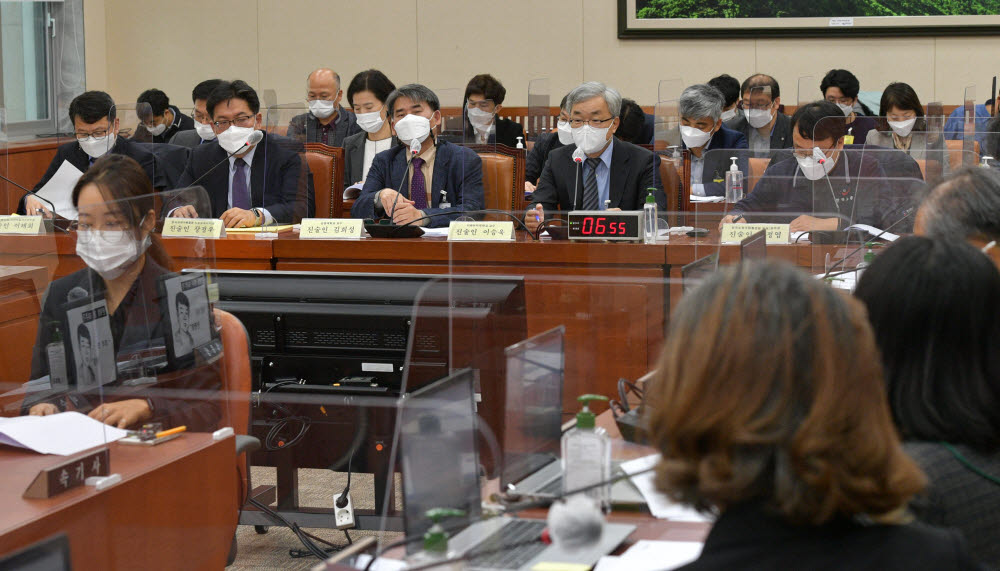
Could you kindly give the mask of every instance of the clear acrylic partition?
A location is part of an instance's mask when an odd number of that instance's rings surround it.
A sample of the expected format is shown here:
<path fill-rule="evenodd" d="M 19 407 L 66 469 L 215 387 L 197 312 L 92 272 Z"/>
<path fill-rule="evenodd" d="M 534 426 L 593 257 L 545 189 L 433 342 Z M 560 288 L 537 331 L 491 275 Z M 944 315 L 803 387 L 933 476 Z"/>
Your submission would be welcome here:
<path fill-rule="evenodd" d="M 446 88 L 433 90 L 439 99 L 440 109 L 442 119 L 437 134 L 443 140 L 458 144 L 472 142 L 471 131 L 472 127 L 467 122 L 467 115 L 465 110 L 464 89 L 454 88 Z"/>
<path fill-rule="evenodd" d="M 474 165 L 466 161 L 455 167 L 461 174 L 461 183 L 458 188 L 452 188 L 450 181 L 434 179 L 430 195 L 430 206 L 441 210 L 435 218 L 428 220 L 427 225 L 434 227 L 447 227 L 451 221 L 457 219 L 466 220 L 481 219 L 501 221 L 510 221 L 517 190 L 523 193 L 523 188 L 515 189 L 514 158 L 499 151 L 495 135 L 490 131 L 496 118 L 487 116 L 496 107 L 491 99 L 466 103 L 467 124 L 466 141 L 463 145 L 476 152 L 480 159 L 480 173 L 476 173 Z M 455 216 L 455 209 L 493 211 L 488 213 Z M 482 201 L 478 202 L 480 185 L 482 189 Z M 461 203 L 457 202 L 461 194 Z"/>
<path fill-rule="evenodd" d="M 5 107 L 0 107 L 0 175 L 6 178 L 10 178 L 11 174 L 8 169 L 8 138 L 6 122 L 7 116 Z M 2 189 L 2 197 L 3 202 L 0 206 L 0 214 L 10 214 L 16 212 L 18 203 L 23 193 L 16 187 L 0 179 L 0 189 Z"/>
<path fill-rule="evenodd" d="M 823 99 L 823 95 L 819 88 L 820 83 L 812 76 L 804 76 L 798 78 L 797 82 L 796 99 L 798 105 L 801 106 L 819 100 Z"/>
<path fill-rule="evenodd" d="M 679 77 L 660 80 L 657 87 L 657 101 L 667 101 L 678 100 L 683 90 L 686 86 L 682 78 Z"/>
<path fill-rule="evenodd" d="M 525 149 L 529 150 L 542 134 L 549 133 L 556 125 L 556 121 L 550 108 L 554 105 L 558 105 L 558 101 L 553 102 L 551 98 L 550 83 L 548 78 L 537 78 L 529 81 L 528 92 L 527 123 L 525 127 Z"/>
<path fill-rule="evenodd" d="M 964 162 L 975 155 L 976 147 L 976 114 L 975 110 L 976 104 L 976 85 L 970 85 L 965 88 L 963 99 L 964 114 L 963 125 L 962 147 L 963 155 L 963 166 L 973 166 L 977 161 L 973 160 L 968 162 Z"/>
<path fill-rule="evenodd" d="M 763 128 L 770 122 L 779 111 L 775 108 L 770 86 L 752 87 L 742 98 L 740 102 L 738 112 L 744 116 L 750 123 L 751 127 L 756 124 Z M 751 131 L 751 136 L 747 141 L 752 158 L 770 158 L 770 133 L 761 135 L 756 131 Z"/>
<path fill-rule="evenodd" d="M 272 89 L 262 89 L 260 93 L 261 93 L 261 101 L 265 107 L 265 108 L 269 108 L 278 104 L 276 90 Z"/>
<path fill-rule="evenodd" d="M 306 145 L 318 143 L 323 144 L 323 135 L 310 118 L 308 107 L 305 103 L 278 104 L 265 110 L 262 126 L 265 136 L 256 146 L 251 163 L 254 174 L 250 187 L 251 193 L 250 207 L 262 209 L 264 216 L 263 226 L 272 228 L 257 237 L 275 237 L 273 232 L 286 231 L 288 225 L 299 223 L 302 218 L 311 217 L 315 214 L 315 185 L 305 157 Z M 258 170 L 258 164 L 263 164 L 266 168 Z M 280 169 L 280 173 L 274 173 L 270 169 Z M 279 159 L 275 161 L 272 155 L 278 155 Z M 331 130 L 327 137 L 334 136 Z M 334 142 L 328 139 L 328 145 Z"/>
<path fill-rule="evenodd" d="M 264 123 L 263 128 L 268 134 L 286 137 L 302 144 L 310 142 L 321 142 L 318 131 L 310 128 L 310 117 L 308 105 L 303 102 L 272 105 L 262 109 Z"/>
<path fill-rule="evenodd" d="M 924 131 L 927 142 L 923 165 L 924 179 L 930 185 L 936 184 L 953 170 L 950 153 L 944 131 L 946 116 L 943 109 L 943 105 L 939 102 L 931 102 L 927 104 L 927 112 L 924 118 Z M 962 161 L 958 161 L 955 165 L 960 165 Z"/>
<path fill-rule="evenodd" d="M 679 128 L 680 124 L 679 99 L 660 100 L 656 106 L 654 112 L 654 149 L 661 151 L 671 150 L 671 156 L 680 153 L 682 143 Z"/>
<path fill-rule="evenodd" d="M 496 105 L 490 98 L 477 101 L 466 100 L 464 104 L 465 122 L 466 127 L 464 142 L 468 144 L 495 144 L 496 138 L 495 133 Z"/>
<path fill-rule="evenodd" d="M 146 103 L 131 103 L 129 104 L 115 104 L 113 111 L 118 123 L 118 136 L 123 138 L 130 139 L 135 142 L 150 143 L 154 140 L 145 125 L 151 125 L 153 114 L 150 104 Z"/>

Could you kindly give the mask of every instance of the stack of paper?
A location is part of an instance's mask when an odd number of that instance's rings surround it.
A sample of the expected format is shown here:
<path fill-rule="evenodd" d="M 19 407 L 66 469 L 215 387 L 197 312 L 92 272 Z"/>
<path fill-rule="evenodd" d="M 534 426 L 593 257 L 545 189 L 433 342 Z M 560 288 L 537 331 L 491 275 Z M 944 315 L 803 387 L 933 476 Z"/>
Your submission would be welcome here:
<path fill-rule="evenodd" d="M 697 559 L 701 553 L 703 544 L 699 542 L 684 542 L 640 540 L 620 556 L 606 556 L 601 559 L 593 571 L 657 571 L 667 569 L 673 569 L 687 564 Z"/>
<path fill-rule="evenodd" d="M 672 501 L 656 489 L 654 481 L 655 472 L 647 472 L 642 474 L 632 476 L 631 480 L 642 494 L 647 503 L 651 514 L 658 518 L 676 521 L 711 522 L 712 519 L 691 508 Z M 621 470 L 630 475 L 655 466 L 660 460 L 659 453 L 625 462 L 620 465 Z"/>
<path fill-rule="evenodd" d="M 72 191 L 78 180 L 82 177 L 83 173 L 68 161 L 64 161 L 56 172 L 44 186 L 36 192 L 38 196 L 51 202 L 57 215 L 73 220 L 78 219 L 78 213 L 72 202 Z"/>
<path fill-rule="evenodd" d="M 45 454 L 72 455 L 125 437 L 129 432 L 102 423 L 78 412 L 66 412 L 47 416 L 25 416 L 9 418 L 0 417 L 0 443 L 28 449 Z"/>

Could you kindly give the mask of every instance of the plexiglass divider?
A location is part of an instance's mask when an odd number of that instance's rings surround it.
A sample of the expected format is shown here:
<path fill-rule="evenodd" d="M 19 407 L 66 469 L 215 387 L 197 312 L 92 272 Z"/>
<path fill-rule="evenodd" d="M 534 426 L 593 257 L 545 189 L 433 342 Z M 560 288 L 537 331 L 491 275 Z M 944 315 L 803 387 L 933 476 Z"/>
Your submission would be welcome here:
<path fill-rule="evenodd" d="M 551 112 L 551 106 L 558 105 L 559 101 L 552 101 L 549 78 L 537 78 L 529 81 L 528 90 L 528 109 L 527 124 L 525 130 L 525 149 L 529 150 L 537 141 L 539 136 L 550 132 L 555 126 L 555 120 Z"/>

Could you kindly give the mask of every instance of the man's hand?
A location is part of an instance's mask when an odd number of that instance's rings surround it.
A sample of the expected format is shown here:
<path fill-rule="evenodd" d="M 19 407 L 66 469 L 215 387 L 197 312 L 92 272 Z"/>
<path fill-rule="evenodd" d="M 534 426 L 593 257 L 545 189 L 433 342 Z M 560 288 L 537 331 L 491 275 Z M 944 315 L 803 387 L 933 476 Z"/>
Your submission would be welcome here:
<path fill-rule="evenodd" d="M 393 215 L 394 203 L 396 211 L 405 204 L 413 205 L 415 203 L 411 200 L 406 198 L 396 191 L 392 189 L 387 188 L 380 191 L 379 196 L 383 209 L 387 215 Z"/>
<path fill-rule="evenodd" d="M 399 225 L 407 224 L 426 216 L 424 212 L 415 208 L 412 201 L 406 200 L 407 204 L 402 203 L 402 196 L 400 201 L 396 206 L 393 216 L 393 222 Z M 429 220 L 422 220 L 413 224 L 416 226 L 425 226 Z"/>
<path fill-rule="evenodd" d="M 620 208 L 608 208 L 605 210 L 609 212 L 614 211 L 619 212 L 623 210 Z"/>
<path fill-rule="evenodd" d="M 735 223 L 746 224 L 747 222 L 741 213 L 736 215 L 726 215 L 721 219 L 718 227 L 720 231 L 721 231 L 724 224 L 731 223 Z"/>
<path fill-rule="evenodd" d="M 29 415 L 34 416 L 44 416 L 56 414 L 60 411 L 58 409 L 54 404 L 48 403 L 40 403 L 33 406 L 29 409 Z"/>
<path fill-rule="evenodd" d="M 534 209 L 527 210 L 525 216 L 525 224 L 532 233 L 536 232 L 538 227 L 545 219 L 543 207 L 541 204 L 537 204 Z"/>
<path fill-rule="evenodd" d="M 528 181 L 525 181 L 525 183 L 524 188 L 526 193 L 533 193 L 537 186 Z"/>
<path fill-rule="evenodd" d="M 238 208 L 231 208 L 222 214 L 221 218 L 227 228 L 232 228 L 253 227 L 257 225 L 257 216 L 250 210 L 246 210 Z"/>
<path fill-rule="evenodd" d="M 171 217 L 186 218 L 198 218 L 198 214 L 194 206 L 190 205 L 186 205 L 177 208 L 172 211 L 169 216 Z"/>
<path fill-rule="evenodd" d="M 790 222 L 790 232 L 796 232 L 819 231 L 833 231 L 837 230 L 839 226 L 839 222 L 837 218 L 821 218 L 805 215 L 801 215 Z"/>
<path fill-rule="evenodd" d="M 137 425 L 152 418 L 152 413 L 146 400 L 142 399 L 132 399 L 102 404 L 90 412 L 88 416 L 109 425 L 124 429 L 128 427 Z"/>
<path fill-rule="evenodd" d="M 25 200 L 25 211 L 27 216 L 34 216 L 41 215 L 46 218 L 52 218 L 52 213 L 42 201 L 32 196 L 27 196 Z"/>

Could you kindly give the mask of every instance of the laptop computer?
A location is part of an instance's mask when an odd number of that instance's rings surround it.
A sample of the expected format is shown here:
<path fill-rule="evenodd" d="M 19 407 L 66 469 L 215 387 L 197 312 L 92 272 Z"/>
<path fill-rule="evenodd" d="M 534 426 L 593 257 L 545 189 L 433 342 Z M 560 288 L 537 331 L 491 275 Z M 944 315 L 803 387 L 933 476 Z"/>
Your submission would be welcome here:
<path fill-rule="evenodd" d="M 432 524 L 424 515 L 430 508 L 441 507 L 462 509 L 467 515 L 442 522 L 446 527 L 460 530 L 452 533 L 449 545 L 452 551 L 469 555 L 467 569 L 529 569 L 538 562 L 567 562 L 592 565 L 619 545 L 636 528 L 630 525 L 606 523 L 601 539 L 593 545 L 566 550 L 539 541 L 546 521 L 504 517 L 482 520 L 480 477 L 474 406 L 473 373 L 471 369 L 462 369 L 408 395 L 401 406 L 399 422 L 405 533 L 407 537 L 420 537 Z M 508 549 L 503 547 L 536 539 L 536 542 Z"/>
<path fill-rule="evenodd" d="M 743 239 L 740 243 L 741 261 L 754 260 L 761 260 L 766 259 L 766 232 L 761 230 Z"/>
<path fill-rule="evenodd" d="M 718 269 L 719 259 L 718 252 L 715 252 L 683 266 L 681 271 L 683 288 L 684 293 L 687 293 L 696 287 L 706 278 Z"/>

